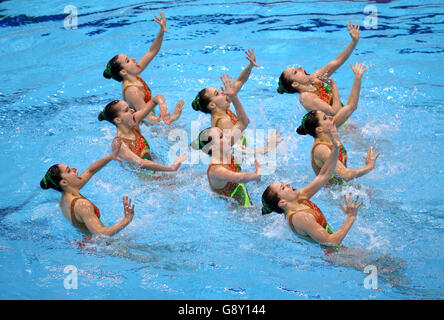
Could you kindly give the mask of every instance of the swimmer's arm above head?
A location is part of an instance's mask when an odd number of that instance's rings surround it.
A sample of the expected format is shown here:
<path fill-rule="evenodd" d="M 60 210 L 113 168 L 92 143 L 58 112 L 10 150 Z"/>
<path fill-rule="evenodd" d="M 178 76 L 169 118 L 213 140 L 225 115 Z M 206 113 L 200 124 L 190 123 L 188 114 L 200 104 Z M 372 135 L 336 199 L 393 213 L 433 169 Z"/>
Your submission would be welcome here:
<path fill-rule="evenodd" d="M 149 64 L 157 54 L 160 50 L 163 41 L 164 33 L 168 32 L 166 26 L 166 20 L 164 15 L 161 11 L 160 16 L 160 17 L 155 16 L 154 22 L 155 21 L 156 22 L 160 25 L 160 29 L 156 38 L 149 49 L 145 54 L 140 60 L 138 63 L 142 70 L 143 71 Z"/>
<path fill-rule="evenodd" d="M 122 159 L 118 156 L 120 151 L 121 145 L 121 140 L 119 139 L 114 139 L 113 143 L 112 144 L 112 149 L 113 149 L 112 153 L 103 158 L 98 160 L 91 165 L 88 169 L 79 176 L 81 179 L 81 184 L 79 188 L 80 190 L 89 181 L 91 177 L 99 171 L 112 160 L 122 161 Z"/>
<path fill-rule="evenodd" d="M 329 77 L 348 59 L 355 48 L 359 40 L 359 30 L 360 26 L 356 24 L 356 20 L 353 26 L 350 20 L 347 24 L 347 28 L 352 39 L 351 43 L 332 61 L 320 69 L 313 73 L 314 76 L 321 77 Z"/>
<path fill-rule="evenodd" d="M 249 60 L 249 64 L 241 73 L 237 79 L 235 83 L 235 85 L 237 92 L 239 92 L 248 79 L 254 66 L 259 67 L 256 63 L 256 59 L 254 51 L 254 49 L 248 49 L 248 51 L 244 51 L 246 55 L 246 59 Z"/>
<path fill-rule="evenodd" d="M 100 220 L 95 215 L 93 207 L 89 201 L 85 199 L 81 199 L 77 201 L 74 207 L 75 213 L 77 213 L 88 229 L 92 234 L 98 235 L 111 236 L 117 233 L 127 226 L 132 220 L 134 215 L 134 204 L 131 208 L 131 200 L 124 196 L 123 200 L 124 208 L 124 218 L 112 226 L 110 227 L 104 227 Z"/>
<path fill-rule="evenodd" d="M 341 126 L 351 115 L 357 108 L 358 103 L 359 99 L 362 79 L 363 73 L 369 69 L 362 64 L 356 63 L 355 66 L 350 64 L 352 69 L 355 74 L 354 80 L 351 92 L 348 100 L 346 105 L 338 111 L 338 112 L 334 117 L 334 121 L 337 127 Z"/>
<path fill-rule="evenodd" d="M 255 173 L 243 172 L 234 172 L 226 168 L 219 166 L 214 166 L 210 169 L 209 174 L 212 178 L 215 178 L 220 181 L 227 182 L 246 183 L 252 181 L 259 181 L 261 177 L 260 164 L 256 161 Z"/>

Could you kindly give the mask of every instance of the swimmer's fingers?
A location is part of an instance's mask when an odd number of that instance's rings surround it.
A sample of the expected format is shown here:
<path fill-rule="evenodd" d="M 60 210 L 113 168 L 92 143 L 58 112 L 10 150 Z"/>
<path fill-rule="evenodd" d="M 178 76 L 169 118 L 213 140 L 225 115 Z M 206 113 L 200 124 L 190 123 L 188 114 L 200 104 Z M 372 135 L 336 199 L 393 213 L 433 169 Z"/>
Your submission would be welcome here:
<path fill-rule="evenodd" d="M 341 203 L 339 203 L 340 208 L 346 213 L 348 212 L 346 210 Z"/>
<path fill-rule="evenodd" d="M 375 161 L 380 155 L 380 153 L 378 153 L 375 158 Z"/>
<path fill-rule="evenodd" d="M 251 64 L 259 68 L 259 67 L 256 62 L 256 58 L 255 56 L 254 49 L 248 49 L 248 51 L 244 51 L 247 56 L 246 59 L 250 61 Z"/>

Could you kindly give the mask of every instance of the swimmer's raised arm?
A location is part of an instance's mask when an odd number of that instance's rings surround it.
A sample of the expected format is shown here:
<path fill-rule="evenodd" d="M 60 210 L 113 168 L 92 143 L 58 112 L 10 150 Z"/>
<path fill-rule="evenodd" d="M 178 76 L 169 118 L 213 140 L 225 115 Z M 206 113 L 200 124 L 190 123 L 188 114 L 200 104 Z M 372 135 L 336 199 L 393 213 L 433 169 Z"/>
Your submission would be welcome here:
<path fill-rule="evenodd" d="M 221 79 L 224 85 L 221 89 L 222 89 L 223 93 L 229 97 L 235 108 L 238 120 L 234 126 L 231 128 L 236 130 L 234 131 L 239 131 L 243 132 L 248 125 L 250 120 L 249 119 L 237 95 L 237 91 L 233 80 L 228 75 L 224 75 Z"/>
<path fill-rule="evenodd" d="M 332 61 L 320 69 L 316 71 L 313 75 L 320 77 L 329 77 L 348 59 L 355 48 L 359 40 L 359 30 L 360 26 L 355 21 L 354 26 L 350 20 L 347 24 L 347 28 L 352 39 L 351 43 Z"/>
<path fill-rule="evenodd" d="M 336 167 L 338 159 L 339 152 L 339 148 L 341 144 L 339 137 L 337 133 L 336 128 L 331 117 L 328 117 L 327 121 L 328 129 L 328 133 L 333 144 L 333 151 L 332 151 L 322 167 L 319 173 L 312 181 L 309 185 L 305 187 L 300 190 L 301 195 L 300 199 L 309 199 L 324 186 L 331 177 Z"/>
<path fill-rule="evenodd" d="M 348 215 L 344 223 L 337 231 L 332 234 L 330 234 L 314 219 L 312 214 L 305 212 L 293 215 L 291 221 L 295 228 L 303 230 L 306 233 L 314 240 L 319 243 L 325 245 L 333 245 L 335 246 L 340 245 L 352 226 L 356 218 L 358 208 L 363 204 L 357 202 L 359 198 L 358 195 L 353 202 L 351 199 L 351 193 L 348 200 L 344 194 L 344 198 L 346 205 L 346 209 L 340 204 L 341 209 Z"/>
<path fill-rule="evenodd" d="M 143 71 L 153 59 L 156 56 L 160 49 L 163 41 L 163 37 L 165 32 L 168 32 L 166 26 L 166 20 L 164 15 L 161 11 L 160 13 L 160 17 L 155 16 L 155 17 L 154 21 L 158 23 L 160 25 L 160 29 L 158 34 L 156 38 L 152 44 L 150 48 L 140 60 L 138 63 L 142 70 Z"/>
<path fill-rule="evenodd" d="M 237 79 L 235 83 L 235 86 L 238 93 L 240 91 L 242 87 L 248 79 L 254 66 L 259 67 L 256 63 L 256 59 L 254 51 L 254 49 L 248 49 L 248 51 L 244 51 L 246 55 L 246 59 L 250 62 L 248 66 L 243 70 Z"/>
<path fill-rule="evenodd" d="M 105 157 L 96 161 L 84 172 L 79 176 L 81 179 L 81 183 L 79 187 L 80 190 L 90 179 L 93 175 L 99 171 L 112 160 L 122 161 L 122 159 L 118 156 L 120 151 L 121 145 L 122 145 L 121 140 L 117 138 L 113 140 L 112 147 L 112 153 Z"/>
<path fill-rule="evenodd" d="M 131 199 L 127 199 L 129 198 L 124 196 L 122 201 L 124 206 L 124 218 L 115 224 L 110 227 L 104 227 L 96 215 L 95 216 L 94 210 L 89 201 L 85 199 L 78 200 L 74 207 L 75 213 L 80 216 L 82 221 L 83 221 L 90 232 L 96 235 L 100 235 L 111 236 L 117 233 L 127 226 L 132 220 L 134 216 L 134 205 L 131 206 Z"/>
<path fill-rule="evenodd" d="M 350 116 L 357 108 L 358 103 L 359 99 L 361 85 L 363 73 L 369 68 L 364 66 L 364 64 L 356 63 L 354 67 L 352 64 L 350 64 L 352 69 L 355 74 L 353 85 L 349 98 L 346 105 L 342 108 L 339 111 L 334 117 L 334 121 L 337 127 L 342 125 Z"/>

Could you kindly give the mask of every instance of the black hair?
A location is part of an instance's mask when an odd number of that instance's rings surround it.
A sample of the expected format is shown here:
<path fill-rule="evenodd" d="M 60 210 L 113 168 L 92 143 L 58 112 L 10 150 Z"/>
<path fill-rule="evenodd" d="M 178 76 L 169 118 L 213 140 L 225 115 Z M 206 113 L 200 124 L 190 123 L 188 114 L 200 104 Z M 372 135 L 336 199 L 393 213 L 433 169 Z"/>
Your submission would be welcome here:
<path fill-rule="evenodd" d="M 113 107 L 121 100 L 115 100 L 107 104 L 103 111 L 100 112 L 98 116 L 98 120 L 101 121 L 106 120 L 115 125 L 114 120 L 118 115 L 118 109 Z"/>
<path fill-rule="evenodd" d="M 41 188 L 46 190 L 50 188 L 56 190 L 60 192 L 64 192 L 63 191 L 59 184 L 62 179 L 61 172 L 58 164 L 55 164 L 48 169 L 44 177 L 40 182 L 40 186 Z"/>
<path fill-rule="evenodd" d="M 212 150 L 209 148 L 205 148 L 205 146 L 206 146 L 213 140 L 211 135 L 208 134 L 208 133 L 212 128 L 210 127 L 203 130 L 199 133 L 198 140 L 198 149 L 199 149 L 206 153 L 210 156 L 212 156 Z M 205 137 L 202 135 L 206 135 L 206 137 Z"/>
<path fill-rule="evenodd" d="M 277 193 L 272 190 L 270 184 L 263 193 L 262 198 L 262 214 L 268 214 L 274 212 L 280 213 L 280 214 L 284 213 L 284 210 L 280 207 L 278 205 L 280 199 L 277 194 Z"/>
<path fill-rule="evenodd" d="M 299 94 L 299 90 L 298 89 L 293 87 L 292 85 L 292 81 L 284 76 L 284 72 L 282 72 L 279 78 L 279 86 L 277 90 L 277 92 L 281 94 L 285 93 L 289 93 L 292 94 L 298 92 Z"/>
<path fill-rule="evenodd" d="M 316 110 L 312 110 L 305 115 L 302 121 L 302 123 L 296 130 L 297 134 L 304 135 L 308 134 L 315 138 L 317 137 L 316 128 L 319 127 L 319 121 L 316 115 Z"/>
<path fill-rule="evenodd" d="M 193 101 L 192 104 L 192 108 L 196 111 L 200 111 L 207 114 L 210 114 L 211 112 L 208 106 L 210 102 L 210 98 L 205 95 L 207 89 L 206 88 L 201 90 Z"/>
<path fill-rule="evenodd" d="M 121 75 L 120 76 L 120 72 L 123 68 L 117 60 L 119 55 L 116 55 L 109 61 L 105 70 L 104 69 L 103 76 L 108 79 L 114 78 L 113 79 L 119 82 L 123 81 L 123 79 Z"/>

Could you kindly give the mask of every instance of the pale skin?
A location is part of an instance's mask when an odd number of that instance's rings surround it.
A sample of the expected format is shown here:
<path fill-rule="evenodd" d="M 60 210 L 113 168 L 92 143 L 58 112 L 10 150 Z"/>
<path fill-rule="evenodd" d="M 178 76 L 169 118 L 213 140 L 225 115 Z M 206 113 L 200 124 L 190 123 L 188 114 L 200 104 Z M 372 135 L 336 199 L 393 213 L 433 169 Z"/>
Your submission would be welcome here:
<path fill-rule="evenodd" d="M 335 82 L 330 78 L 335 71 L 340 68 L 343 64 L 350 56 L 359 41 L 359 30 L 360 26 L 350 21 L 347 25 L 347 28 L 352 39 L 349 45 L 333 60 L 312 74 L 308 74 L 302 67 L 294 68 L 289 68 L 284 71 L 285 78 L 292 80 L 292 87 L 298 90 L 300 94 L 300 102 L 307 111 L 318 110 L 327 114 L 333 116 L 341 109 L 341 104 L 338 90 Z M 332 86 L 333 98 L 332 106 L 318 97 L 317 92 L 318 90 L 314 83 L 320 83 L 323 82 Z"/>
<path fill-rule="evenodd" d="M 350 96 L 346 106 L 339 111 L 332 119 L 337 128 L 344 123 L 357 108 L 361 84 L 362 74 L 368 69 L 362 64 L 357 63 L 351 66 L 355 74 L 355 78 Z M 317 111 L 316 116 L 319 121 L 319 126 L 316 130 L 317 137 L 315 138 L 314 143 L 316 146 L 312 152 L 313 160 L 318 168 L 321 168 L 330 155 L 332 142 L 330 140 L 329 136 L 325 132 L 324 123 L 326 119 L 330 117 L 321 111 Z M 347 181 L 361 176 L 369 172 L 374 169 L 376 161 L 380 154 L 381 153 L 376 154 L 376 148 L 368 148 L 367 156 L 364 156 L 365 166 L 358 169 L 351 169 L 344 166 L 345 165 L 338 160 L 334 173 L 337 175 Z"/>
<path fill-rule="evenodd" d="M 218 164 L 210 167 L 208 174 L 210 185 L 215 189 L 222 189 L 228 182 L 245 183 L 252 181 L 259 181 L 261 176 L 260 165 L 256 160 L 255 173 L 243 172 L 233 172 L 221 164 L 229 164 L 231 161 L 231 153 L 232 145 L 241 138 L 243 130 L 248 126 L 249 120 L 237 95 L 238 91 L 234 81 L 227 76 L 222 77 L 225 88 L 223 94 L 229 97 L 235 108 L 238 118 L 238 122 L 230 129 L 221 130 L 220 128 L 212 127 L 208 132 L 208 136 L 211 136 L 212 141 L 204 147 L 203 152 L 212 151 L 210 164 Z"/>
<path fill-rule="evenodd" d="M 329 234 L 322 226 L 318 224 L 315 217 L 311 212 L 311 208 L 302 203 L 298 203 L 300 199 L 309 199 L 319 191 L 327 182 L 330 178 L 335 168 L 341 143 L 336 131 L 336 127 L 331 118 L 326 120 L 326 128 L 333 142 L 333 150 L 319 173 L 308 186 L 298 190 L 287 184 L 276 182 L 270 185 L 271 190 L 276 193 L 279 198 L 278 206 L 284 210 L 289 224 L 297 235 L 307 237 L 320 244 L 332 246 L 336 246 L 341 243 L 349 231 L 355 220 L 357 213 L 357 209 L 363 204 L 357 202 L 358 198 L 351 200 L 352 196 L 344 197 L 346 207 L 345 208 L 340 204 L 341 209 L 348 215 L 344 223 L 334 234 Z"/>
<path fill-rule="evenodd" d="M 158 17 L 156 15 L 154 21 L 160 25 L 159 33 L 149 49 L 141 59 L 137 63 L 135 58 L 131 58 L 124 54 L 119 54 L 117 60 L 122 67 L 120 74 L 123 78 L 122 87 L 122 94 L 125 87 L 131 85 L 128 89 L 126 89 L 124 97 L 130 106 L 138 111 L 142 109 L 147 104 L 144 100 L 145 96 L 138 87 L 143 87 L 138 78 L 158 53 L 162 45 L 164 33 L 168 32 L 166 26 L 166 20 L 164 14 L 160 12 Z M 157 117 L 151 113 L 147 114 L 145 118 L 152 122 L 158 122 L 163 121 L 168 125 L 180 117 L 183 109 L 184 102 L 182 99 L 177 103 L 172 116 L 171 115 L 166 105 L 165 100 L 162 95 L 162 101 L 159 101 L 159 116 Z"/>
<path fill-rule="evenodd" d="M 117 128 L 117 134 L 115 140 L 120 140 L 120 138 L 132 140 L 133 142 L 136 137 L 132 129 L 140 130 L 139 124 L 153 108 L 161 97 L 159 94 L 151 100 L 141 109 L 138 111 L 134 111 L 125 101 L 121 100 L 113 107 L 118 109 L 118 116 L 113 120 Z M 141 158 L 137 155 L 123 142 L 119 152 L 120 157 L 137 166 L 144 169 L 148 169 L 156 171 L 177 171 L 181 164 L 186 158 L 185 154 L 178 156 L 172 165 L 168 166 L 149 160 Z"/>
<path fill-rule="evenodd" d="M 58 165 L 61 172 L 62 179 L 59 184 L 63 191 L 62 196 L 59 202 L 60 206 L 65 217 L 68 221 L 71 221 L 71 203 L 73 199 L 80 196 L 80 191 L 87 183 L 93 175 L 99 171 L 112 160 L 122 161 L 118 155 L 121 144 L 119 140 L 113 143 L 113 152 L 109 155 L 95 162 L 84 172 L 79 176 L 76 168 L 72 168 L 67 165 L 63 164 Z M 131 206 L 131 200 L 125 195 L 122 200 L 124 208 L 124 216 L 120 221 L 109 227 L 104 227 L 102 223 L 95 214 L 92 204 L 87 200 L 82 198 L 76 201 L 74 208 L 74 213 L 77 220 L 84 223 L 90 233 L 97 235 L 111 236 L 117 233 L 127 226 L 132 220 L 134 216 L 134 205 Z"/>

